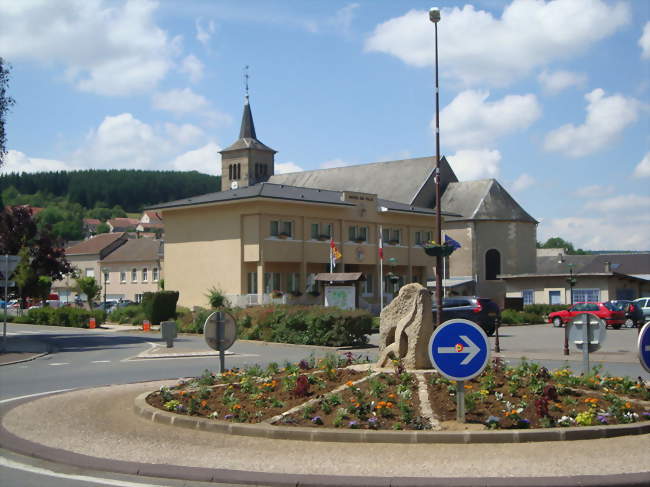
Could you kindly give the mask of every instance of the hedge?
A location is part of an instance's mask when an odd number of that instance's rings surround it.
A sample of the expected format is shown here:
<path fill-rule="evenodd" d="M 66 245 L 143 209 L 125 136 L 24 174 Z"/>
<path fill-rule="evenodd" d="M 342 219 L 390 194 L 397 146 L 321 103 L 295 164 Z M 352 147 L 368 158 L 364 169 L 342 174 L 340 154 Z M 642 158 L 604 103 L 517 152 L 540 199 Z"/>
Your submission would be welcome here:
<path fill-rule="evenodd" d="M 19 323 L 29 323 L 39 325 L 60 326 L 64 326 L 82 328 L 88 328 L 88 322 L 90 317 L 95 317 L 98 326 L 105 318 L 105 313 L 101 310 L 94 310 L 90 311 L 81 308 L 67 307 L 54 308 L 52 307 L 41 308 L 30 309 L 22 316 L 18 316 L 14 317 L 14 322 Z"/>
<path fill-rule="evenodd" d="M 130 305 L 125 307 L 119 307 L 109 314 L 109 321 L 121 324 L 126 324 L 141 325 L 144 320 L 146 319 L 142 305 Z"/>
<path fill-rule="evenodd" d="M 143 294 L 142 306 L 146 317 L 151 323 L 153 325 L 158 325 L 163 321 L 176 317 L 176 306 L 179 296 L 179 291 L 159 291 L 157 292 L 147 292 Z"/>
<path fill-rule="evenodd" d="M 545 323 L 548 315 L 551 312 L 566 309 L 568 305 L 557 305 L 533 304 L 524 306 L 524 311 L 519 311 L 510 309 L 506 309 L 501 312 L 501 324 L 536 324 Z"/>
<path fill-rule="evenodd" d="M 370 313 L 360 310 L 348 311 L 336 308 L 317 306 L 272 305 L 231 310 L 237 324 L 239 338 L 243 339 L 260 340 L 287 343 L 329 346 L 341 346 L 362 344 L 368 341 L 367 335 L 372 332 L 373 317 Z"/>

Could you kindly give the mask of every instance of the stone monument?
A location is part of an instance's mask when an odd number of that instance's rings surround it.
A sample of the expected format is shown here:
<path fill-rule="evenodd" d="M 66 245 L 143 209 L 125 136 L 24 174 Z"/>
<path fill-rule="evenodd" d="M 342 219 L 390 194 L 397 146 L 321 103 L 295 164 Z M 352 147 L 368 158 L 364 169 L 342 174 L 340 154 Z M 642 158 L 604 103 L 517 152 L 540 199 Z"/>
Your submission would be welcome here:
<path fill-rule="evenodd" d="M 427 348 L 433 329 L 432 301 L 429 291 L 420 284 L 414 283 L 403 286 L 400 290 L 397 297 L 380 312 L 380 338 L 378 367 L 386 367 L 392 359 L 402 359 L 404 365 L 408 368 L 425 369 L 432 368 Z"/>

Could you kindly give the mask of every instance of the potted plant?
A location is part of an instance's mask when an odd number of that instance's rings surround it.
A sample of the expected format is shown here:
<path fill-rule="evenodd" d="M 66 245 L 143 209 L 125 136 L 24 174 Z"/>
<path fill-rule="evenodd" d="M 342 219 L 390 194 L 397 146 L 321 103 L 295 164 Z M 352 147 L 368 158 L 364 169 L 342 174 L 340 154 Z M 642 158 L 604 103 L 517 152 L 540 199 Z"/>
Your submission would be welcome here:
<path fill-rule="evenodd" d="M 290 237 L 291 236 L 287 233 L 283 232 L 278 234 L 278 237 L 282 239 L 286 239 Z"/>
<path fill-rule="evenodd" d="M 451 255 L 455 249 L 454 247 L 446 244 L 438 244 L 433 240 L 422 244 L 423 248 L 426 254 L 430 256 L 440 256 L 445 257 Z"/>
<path fill-rule="evenodd" d="M 319 235 L 318 238 L 319 241 L 324 241 L 329 240 L 332 238 L 328 235 Z"/>
<path fill-rule="evenodd" d="M 271 293 L 271 297 L 274 299 L 280 298 L 283 296 L 283 292 L 279 290 L 273 290 Z"/>

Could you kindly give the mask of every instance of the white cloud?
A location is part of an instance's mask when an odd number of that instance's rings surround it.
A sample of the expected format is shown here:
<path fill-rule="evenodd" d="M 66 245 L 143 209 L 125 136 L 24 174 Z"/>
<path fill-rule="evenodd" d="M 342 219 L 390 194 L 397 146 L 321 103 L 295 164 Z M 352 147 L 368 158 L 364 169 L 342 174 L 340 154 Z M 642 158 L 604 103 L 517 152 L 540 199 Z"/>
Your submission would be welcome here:
<path fill-rule="evenodd" d="M 351 166 L 351 163 L 345 161 L 339 158 L 334 158 L 336 159 L 329 160 L 324 162 L 320 164 L 320 168 L 323 169 Z"/>
<path fill-rule="evenodd" d="M 221 156 L 219 152 L 222 148 L 213 142 L 211 142 L 197 149 L 186 152 L 176 157 L 171 163 L 172 168 L 181 171 L 190 171 L 195 170 L 206 174 L 217 175 L 221 175 Z"/>
<path fill-rule="evenodd" d="M 152 90 L 172 66 L 172 59 L 178 52 L 178 38 L 170 39 L 165 31 L 156 26 L 153 16 L 158 4 L 149 0 L 131 1 L 120 4 L 110 3 L 99 0 L 37 0 L 16 2 L 8 1 L 0 2 L 0 17 L 2 21 L 0 32 L 0 51 L 6 58 L 14 60 L 33 60 L 46 65 L 64 65 L 67 79 L 81 90 L 106 95 L 127 95 Z"/>
<path fill-rule="evenodd" d="M 615 191 L 615 187 L 611 185 L 604 186 L 602 185 L 590 185 L 585 187 L 575 189 L 574 194 L 579 197 L 586 198 L 599 198 L 605 195 L 611 194 Z"/>
<path fill-rule="evenodd" d="M 572 86 L 581 87 L 586 83 L 587 78 L 585 74 L 561 70 L 552 72 L 545 70 L 539 74 L 538 79 L 544 90 L 546 92 L 550 94 L 556 94 Z"/>
<path fill-rule="evenodd" d="M 165 123 L 164 126 L 165 132 L 178 143 L 184 145 L 192 144 L 196 142 L 204 136 L 204 132 L 201 128 L 191 124 L 186 124 L 178 125 L 171 123 Z"/>
<path fill-rule="evenodd" d="M 536 179 L 528 174 L 523 172 L 514 182 L 512 186 L 513 191 L 522 191 L 532 186 L 536 183 Z"/>
<path fill-rule="evenodd" d="M 443 74 L 459 80 L 465 85 L 486 84 L 500 86 L 508 85 L 536 68 L 558 59 L 567 58 L 584 51 L 596 42 L 607 37 L 629 21 L 629 6 L 621 2 L 612 5 L 599 0 L 557 0 L 551 1 L 515 0 L 504 8 L 500 19 L 488 11 L 477 10 L 472 5 L 442 9 L 439 29 L 439 52 Z M 365 51 L 391 54 L 409 65 L 421 67 L 434 65 L 434 28 L 429 20 L 427 11 L 411 10 L 402 16 L 394 18 L 377 25 L 365 44 Z"/>
<path fill-rule="evenodd" d="M 573 243 L 575 247 L 591 250 L 648 250 L 648 243 L 650 239 L 650 217 L 640 212 L 639 214 L 622 218 L 613 219 L 608 217 L 569 217 L 546 220 L 540 223 L 538 237 L 542 242 L 551 237 L 559 236 Z"/>
<path fill-rule="evenodd" d="M 343 35 L 350 35 L 352 23 L 356 14 L 357 9 L 361 6 L 357 3 L 350 3 L 337 11 L 332 22 Z"/>
<path fill-rule="evenodd" d="M 646 196 L 641 196 L 633 194 L 624 195 L 603 199 L 599 199 L 587 202 L 584 207 L 587 209 L 598 210 L 603 212 L 624 213 L 636 210 L 642 210 L 650 208 L 650 197 Z"/>
<path fill-rule="evenodd" d="M 650 59 L 650 20 L 645 24 L 642 35 L 638 42 L 642 50 L 642 58 L 646 59 Z"/>
<path fill-rule="evenodd" d="M 446 144 L 456 147 L 471 148 L 484 147 L 493 143 L 496 138 L 525 129 L 540 116 L 541 110 L 535 95 L 509 95 L 499 100 L 488 102 L 489 92 L 485 91 L 466 90 L 458 94 L 442 111 L 440 116 L 444 123 L 441 129 L 441 135 L 444 139 Z M 435 129 L 435 118 L 431 124 Z"/>
<path fill-rule="evenodd" d="M 478 149 L 480 150 L 459 150 L 454 154 L 446 157 L 459 180 L 473 180 L 487 178 L 495 178 L 499 175 L 501 155 L 498 150 Z"/>
<path fill-rule="evenodd" d="M 14 150 L 8 150 L 3 166 L 0 168 L 0 172 L 7 174 L 14 173 L 32 173 L 46 171 L 59 171 L 80 169 L 80 167 L 72 165 L 63 161 L 51 159 L 38 158 L 30 157 L 22 152 Z"/>
<path fill-rule="evenodd" d="M 208 21 L 204 27 L 202 24 L 202 19 L 198 18 L 195 22 L 196 28 L 196 39 L 200 42 L 205 46 L 207 46 L 216 30 L 216 26 L 213 20 Z"/>
<path fill-rule="evenodd" d="M 284 163 L 275 163 L 274 167 L 275 169 L 275 174 L 280 174 L 296 172 L 300 172 L 304 170 L 304 169 L 293 162 L 286 162 Z"/>
<path fill-rule="evenodd" d="M 182 62 L 180 67 L 180 71 L 188 75 L 191 82 L 196 83 L 202 79 L 205 66 L 197 57 L 191 54 L 184 58 Z"/>
<path fill-rule="evenodd" d="M 598 151 L 613 142 L 628 125 L 637 120 L 639 105 L 637 100 L 619 95 L 605 96 L 604 90 L 598 88 L 584 96 L 588 103 L 586 119 L 583 125 L 566 124 L 548 133 L 545 139 L 544 146 L 547 151 L 557 151 L 571 157 L 581 157 Z"/>
<path fill-rule="evenodd" d="M 152 98 L 152 103 L 154 108 L 161 110 L 169 111 L 178 115 L 183 114 L 205 111 L 209 105 L 209 101 L 204 97 L 195 93 L 189 88 L 183 89 L 175 89 L 165 92 L 159 92 L 154 94 Z"/>
<path fill-rule="evenodd" d="M 650 177 L 650 151 L 644 155 L 644 157 L 635 168 L 634 172 L 634 176 L 639 177 Z"/>

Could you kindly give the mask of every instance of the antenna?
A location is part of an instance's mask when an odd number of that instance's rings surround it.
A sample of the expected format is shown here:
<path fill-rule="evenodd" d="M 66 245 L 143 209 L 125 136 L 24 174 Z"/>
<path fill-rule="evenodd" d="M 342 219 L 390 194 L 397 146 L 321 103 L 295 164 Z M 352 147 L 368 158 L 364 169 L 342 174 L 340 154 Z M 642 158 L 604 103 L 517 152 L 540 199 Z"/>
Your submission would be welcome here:
<path fill-rule="evenodd" d="M 244 79 L 245 91 L 245 97 L 248 102 L 249 94 L 249 87 L 248 83 L 249 77 L 249 72 L 248 74 L 249 67 L 247 64 L 244 68 L 244 73 L 243 75 Z"/>

